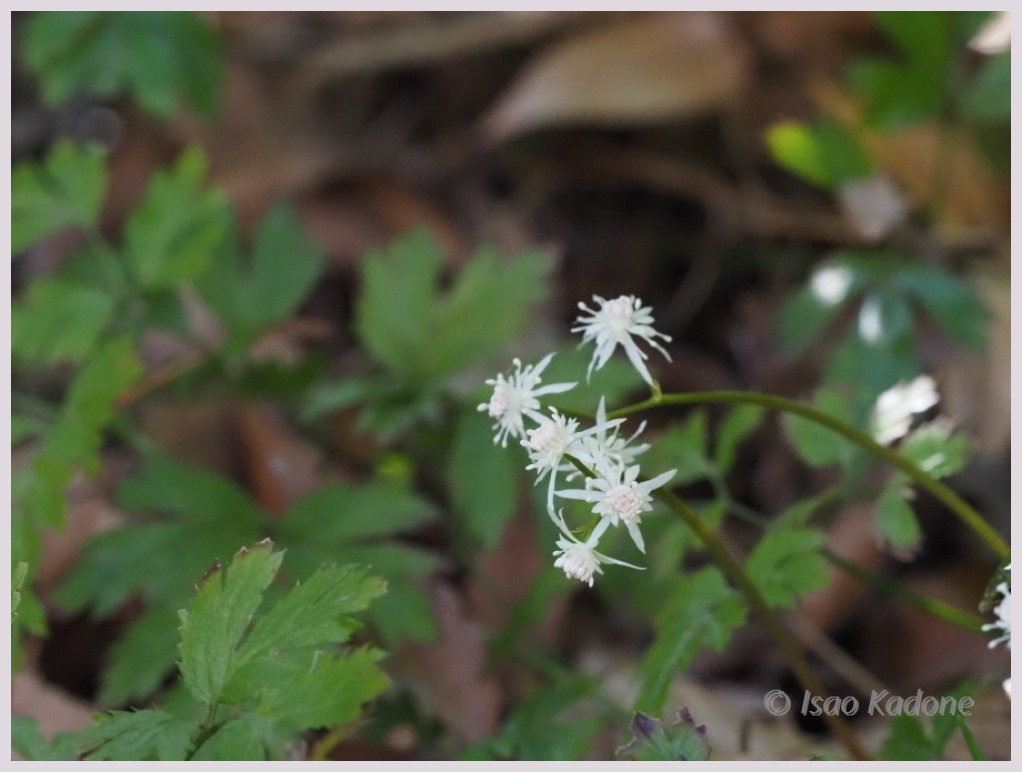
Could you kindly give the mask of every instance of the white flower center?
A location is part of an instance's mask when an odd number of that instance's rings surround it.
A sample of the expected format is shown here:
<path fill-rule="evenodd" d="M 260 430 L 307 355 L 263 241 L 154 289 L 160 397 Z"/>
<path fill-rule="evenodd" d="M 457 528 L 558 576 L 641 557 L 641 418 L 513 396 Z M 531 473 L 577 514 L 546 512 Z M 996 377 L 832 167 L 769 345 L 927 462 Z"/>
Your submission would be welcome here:
<path fill-rule="evenodd" d="M 621 296 L 606 303 L 602 309 L 607 319 L 616 329 L 623 330 L 628 329 L 632 322 L 634 309 L 629 297 L 625 296 Z"/>
<path fill-rule="evenodd" d="M 642 510 L 644 502 L 642 497 L 632 484 L 624 484 L 612 488 L 605 497 L 606 504 L 621 520 L 627 523 L 636 521 Z"/>
<path fill-rule="evenodd" d="M 506 383 L 499 383 L 495 386 L 493 394 L 489 402 L 488 408 L 490 417 L 498 418 L 510 410 L 513 402 L 511 390 Z"/>
<path fill-rule="evenodd" d="M 584 544 L 575 543 L 565 546 L 563 552 L 555 562 L 555 567 L 562 568 L 568 577 L 575 578 L 585 582 L 589 582 L 598 566 L 598 562 L 591 549 Z"/>
<path fill-rule="evenodd" d="M 530 432 L 530 445 L 538 452 L 548 456 L 561 455 L 570 441 L 566 427 L 554 421 L 547 421 L 538 428 Z"/>

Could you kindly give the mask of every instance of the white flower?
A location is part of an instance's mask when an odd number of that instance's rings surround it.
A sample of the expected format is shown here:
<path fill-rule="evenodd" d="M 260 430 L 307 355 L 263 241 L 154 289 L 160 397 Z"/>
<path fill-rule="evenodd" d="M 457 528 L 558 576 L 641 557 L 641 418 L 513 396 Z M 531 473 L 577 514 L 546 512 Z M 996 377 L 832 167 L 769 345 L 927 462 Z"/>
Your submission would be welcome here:
<path fill-rule="evenodd" d="M 593 370 L 602 368 L 618 345 L 622 346 L 633 365 L 647 383 L 652 385 L 652 378 L 643 360 L 649 357 L 638 348 L 631 336 L 641 337 L 659 351 L 670 361 L 670 356 L 653 338 L 659 337 L 669 342 L 671 338 L 652 329 L 653 320 L 650 307 L 643 307 L 639 299 L 631 295 L 624 295 L 609 301 L 594 295 L 594 300 L 600 305 L 597 310 L 590 309 L 581 302 L 578 307 L 590 316 L 579 316 L 571 332 L 583 332 L 583 344 L 595 339 L 596 347 L 587 372 L 587 379 Z"/>
<path fill-rule="evenodd" d="M 995 622 L 989 623 L 982 626 L 982 631 L 997 631 L 1002 634 L 988 644 L 991 648 L 1003 641 L 1010 650 L 1011 646 L 1011 590 L 1009 584 L 1002 582 L 995 588 L 1003 596 L 1000 602 L 994 609 L 994 613 L 997 618 Z"/>
<path fill-rule="evenodd" d="M 927 375 L 921 375 L 910 381 L 900 383 L 881 393 L 874 406 L 870 418 L 871 432 L 875 440 L 881 444 L 887 444 L 905 435 L 909 430 L 913 415 L 927 411 L 940 400 L 933 379 Z"/>
<path fill-rule="evenodd" d="M 507 447 L 507 436 L 518 438 L 524 436 L 524 417 L 528 416 L 538 423 L 545 419 L 538 411 L 540 406 L 537 397 L 549 394 L 565 392 L 574 387 L 577 383 L 562 383 L 536 388 L 541 381 L 541 374 L 553 357 L 552 353 L 544 357 L 536 366 L 528 365 L 523 370 L 520 359 L 514 358 L 515 372 L 506 379 L 499 373 L 496 378 L 487 380 L 486 384 L 494 387 L 492 396 L 489 401 L 478 406 L 478 411 L 487 411 L 490 417 L 498 419 L 493 428 L 496 432 L 494 444 L 500 443 L 503 447 Z"/>
<path fill-rule="evenodd" d="M 568 532 L 561 519 L 560 523 L 564 537 L 557 541 L 558 549 L 552 554 L 557 558 L 553 566 L 563 569 L 568 578 L 575 578 L 587 583 L 592 587 L 595 573 L 603 573 L 600 564 L 614 564 L 642 570 L 642 568 L 607 556 L 595 550 L 598 540 L 606 527 L 602 521 L 585 542 L 581 542 Z"/>
<path fill-rule="evenodd" d="M 591 464 L 593 461 L 579 441 L 586 436 L 615 427 L 625 420 L 622 418 L 597 424 L 579 433 L 577 420 L 567 418 L 551 407 L 552 418 L 540 417 L 540 425 L 536 428 L 527 431 L 528 438 L 520 443 L 528 450 L 531 463 L 525 469 L 537 471 L 537 483 L 549 473 L 550 477 L 548 496 L 548 512 L 554 517 L 553 497 L 557 472 L 562 465 L 564 458 L 569 452 L 583 462 Z"/>
<path fill-rule="evenodd" d="M 602 468 L 598 477 L 586 480 L 586 490 L 571 490 L 557 491 L 558 496 L 586 501 L 593 504 L 593 512 L 601 516 L 601 523 L 612 525 L 624 524 L 638 549 L 644 553 L 644 543 L 639 527 L 642 513 L 652 510 L 652 498 L 650 493 L 663 485 L 676 474 L 676 470 L 671 470 L 645 482 L 638 483 L 639 465 L 628 467 L 619 466 Z"/>
<path fill-rule="evenodd" d="M 633 441 L 642 433 L 646 425 L 644 420 L 635 432 L 628 438 L 621 437 L 616 428 L 612 433 L 602 429 L 582 439 L 581 443 L 587 454 L 594 462 L 594 466 L 632 466 L 636 457 L 652 447 L 647 443 L 632 446 Z M 602 396 L 596 414 L 597 425 L 606 423 L 605 400 Z M 580 473 L 576 469 L 573 474 L 568 475 L 566 479 L 571 480 Z"/>

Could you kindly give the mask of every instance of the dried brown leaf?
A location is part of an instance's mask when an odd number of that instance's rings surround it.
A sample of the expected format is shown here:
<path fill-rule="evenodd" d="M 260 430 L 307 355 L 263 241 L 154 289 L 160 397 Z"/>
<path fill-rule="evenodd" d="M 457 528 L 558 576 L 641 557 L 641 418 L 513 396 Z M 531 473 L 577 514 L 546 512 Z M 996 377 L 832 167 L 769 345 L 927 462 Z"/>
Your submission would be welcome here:
<path fill-rule="evenodd" d="M 719 14 L 690 13 L 652 13 L 577 34 L 545 50 L 530 64 L 484 119 L 483 134 L 494 142 L 540 127 L 574 124 L 636 125 L 690 117 L 723 107 L 735 99 L 745 82 L 747 60 L 743 50 Z"/>

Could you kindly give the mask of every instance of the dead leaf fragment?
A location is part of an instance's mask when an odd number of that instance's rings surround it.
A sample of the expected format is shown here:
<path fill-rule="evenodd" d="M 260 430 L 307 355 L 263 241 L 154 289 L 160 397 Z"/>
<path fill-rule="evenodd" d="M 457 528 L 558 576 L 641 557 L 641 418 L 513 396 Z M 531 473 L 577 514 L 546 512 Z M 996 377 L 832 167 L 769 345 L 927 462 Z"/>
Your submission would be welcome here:
<path fill-rule="evenodd" d="M 734 99 L 745 81 L 747 59 L 737 40 L 730 34 L 723 17 L 709 13 L 649 13 L 637 19 L 620 22 L 583 32 L 553 45 L 531 63 L 485 118 L 483 132 L 488 141 L 499 141 L 538 127 L 571 124 L 641 124 L 694 116 L 723 106 Z"/>

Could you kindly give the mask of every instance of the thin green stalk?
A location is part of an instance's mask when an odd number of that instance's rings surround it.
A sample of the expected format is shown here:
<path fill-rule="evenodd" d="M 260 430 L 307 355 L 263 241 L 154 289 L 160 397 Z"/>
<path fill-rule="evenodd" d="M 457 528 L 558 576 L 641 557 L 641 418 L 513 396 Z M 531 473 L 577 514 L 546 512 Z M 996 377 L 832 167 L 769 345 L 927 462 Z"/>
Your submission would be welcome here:
<path fill-rule="evenodd" d="M 986 758 L 971 731 L 966 724 L 965 719 L 960 713 L 955 713 L 956 722 L 962 734 L 964 740 L 974 761 L 986 761 Z"/>
<path fill-rule="evenodd" d="M 667 489 L 661 488 L 652 493 L 668 506 L 693 530 L 716 561 L 743 594 L 751 607 L 760 617 L 784 655 L 801 686 L 809 692 L 826 699 L 827 692 L 805 658 L 795 639 L 770 607 L 743 568 L 716 535 L 687 504 Z M 838 715 L 828 715 L 823 715 L 832 730 L 855 759 L 870 760 L 870 756 L 847 723 Z"/>
<path fill-rule="evenodd" d="M 980 632 L 984 622 L 982 618 L 939 600 L 912 591 L 882 576 L 872 573 L 828 550 L 823 548 L 822 553 L 826 559 L 839 568 L 865 583 L 878 588 L 892 596 L 918 608 L 949 623 L 974 632 Z"/>
<path fill-rule="evenodd" d="M 315 745 L 309 758 L 310 761 L 325 761 L 333 749 L 349 736 L 356 726 L 355 722 L 349 722 L 335 727 Z"/>
<path fill-rule="evenodd" d="M 805 404 L 779 396 L 756 392 L 734 391 L 710 391 L 681 394 L 660 394 L 655 392 L 649 399 L 608 413 L 607 419 L 624 417 L 649 408 L 674 405 L 714 403 L 753 404 L 800 416 L 828 428 L 886 461 L 906 474 L 917 484 L 947 506 L 970 528 L 988 544 L 999 558 L 1005 558 L 1011 549 L 998 533 L 984 520 L 980 514 L 948 487 L 926 473 L 910 460 L 889 448 L 878 443 L 865 433 L 844 422 Z"/>

